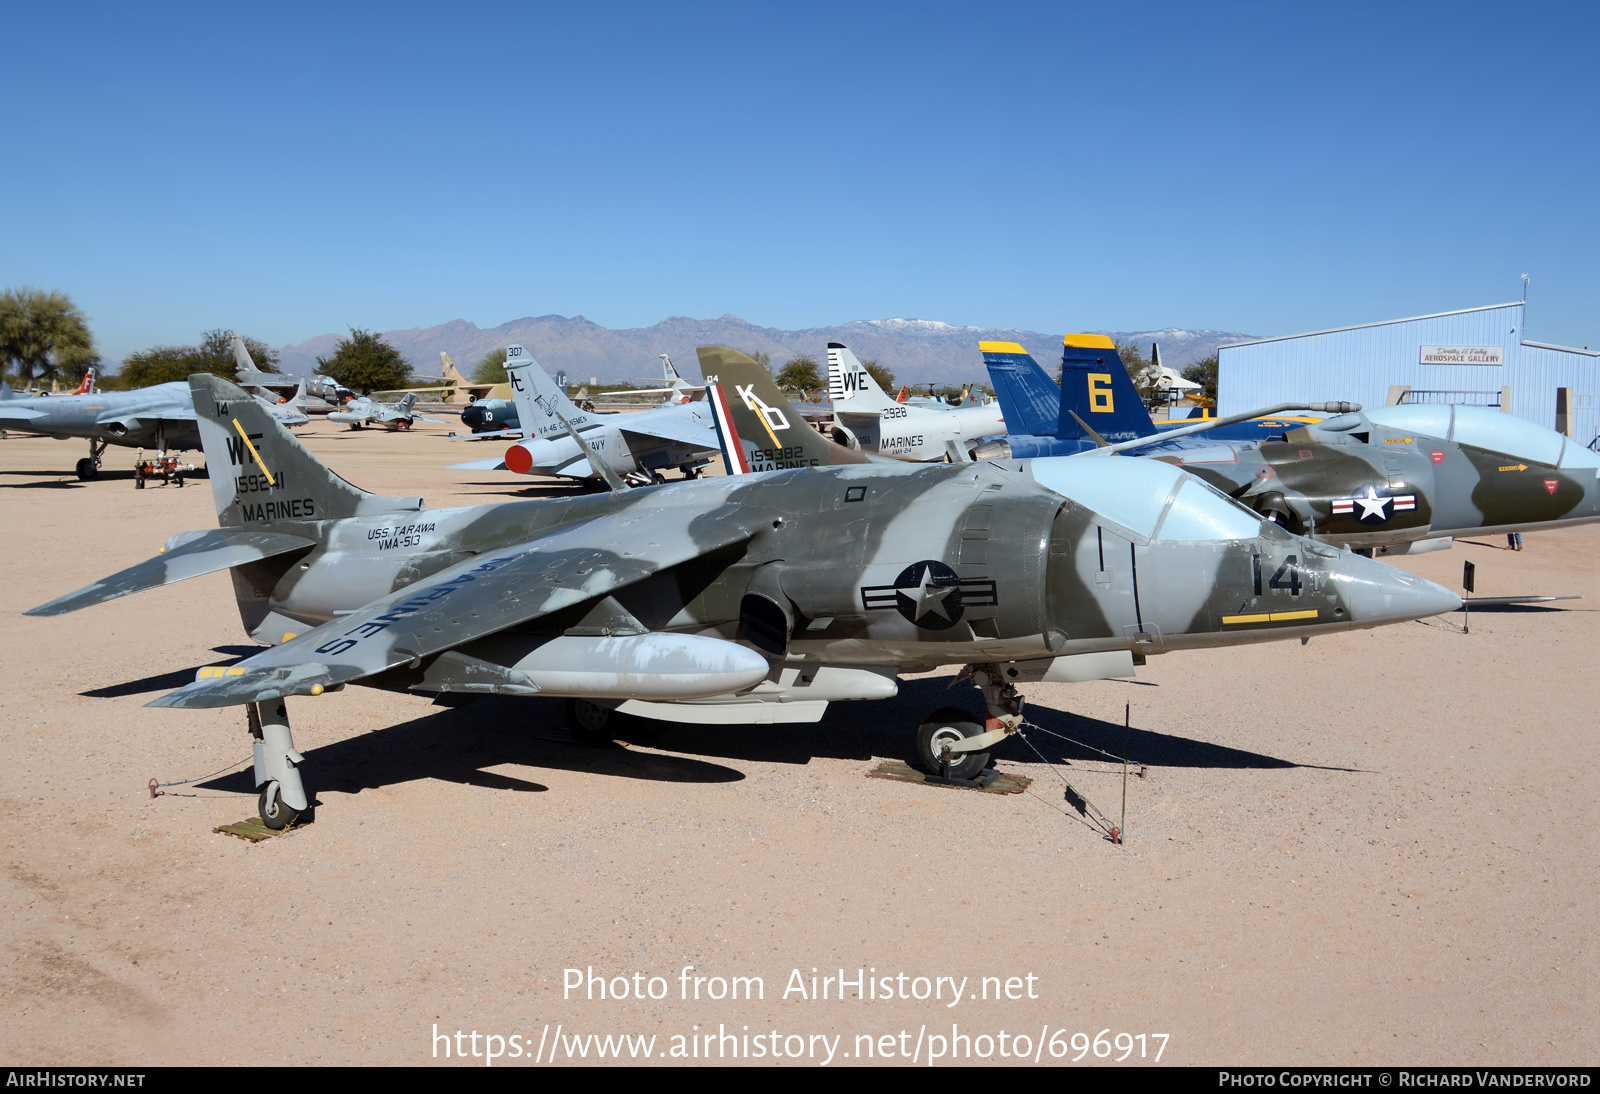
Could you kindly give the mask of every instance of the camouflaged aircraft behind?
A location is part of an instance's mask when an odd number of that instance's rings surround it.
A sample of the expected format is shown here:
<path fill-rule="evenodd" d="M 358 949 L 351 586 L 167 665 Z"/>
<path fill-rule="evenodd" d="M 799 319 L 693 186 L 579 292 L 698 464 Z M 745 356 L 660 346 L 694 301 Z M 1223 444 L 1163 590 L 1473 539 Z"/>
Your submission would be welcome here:
<path fill-rule="evenodd" d="M 273 647 L 233 665 L 200 668 L 195 681 L 149 705 L 176 708 L 247 707 L 263 821 L 280 827 L 308 806 L 285 703 L 322 701 L 350 682 L 408 692 L 568 696 L 578 724 L 600 730 L 611 709 L 696 723 L 816 721 L 830 701 L 892 697 L 900 674 L 961 665 L 982 691 L 987 710 L 936 709 L 915 732 L 921 761 L 958 779 L 982 772 L 992 746 L 1022 726 L 1021 684 L 1129 676 L 1140 657 L 1191 648 L 1298 638 L 1419 618 L 1459 607 L 1454 593 L 1380 563 L 1293 536 L 1174 467 L 1152 460 L 1063 458 L 1019 462 L 810 466 L 577 496 L 424 512 L 422 499 L 373 496 L 336 476 L 242 390 L 208 375 L 190 377 L 220 528 L 175 535 L 159 556 L 30 611 L 51 616 L 204 573 L 230 569 L 245 631 Z M 741 427 L 761 431 L 756 412 L 736 399 L 721 401 Z"/>
<path fill-rule="evenodd" d="M 1600 521 L 1600 456 L 1564 435 L 1500 411 L 1482 407 L 1419 404 L 1340 413 L 1325 419 L 1266 417 L 1273 435 L 1261 436 L 1262 424 L 1250 413 L 1157 432 L 1112 349 L 1112 368 L 1086 360 L 1073 341 L 1095 336 L 1068 335 L 1060 389 L 1019 346 L 986 344 L 985 357 L 1004 397 L 1023 402 L 1016 418 L 1028 415 L 1024 384 L 1035 387 L 1032 404 L 1059 399 L 1060 418 L 1055 437 L 1014 437 L 977 448 L 978 458 L 1070 451 L 1140 454 L 1177 464 L 1295 533 L 1367 553 L 1406 554 L 1449 548 L 1455 538 L 1557 527 Z M 1247 431 L 1231 439 L 1219 439 L 1213 423 L 1226 438 L 1229 427 Z"/>

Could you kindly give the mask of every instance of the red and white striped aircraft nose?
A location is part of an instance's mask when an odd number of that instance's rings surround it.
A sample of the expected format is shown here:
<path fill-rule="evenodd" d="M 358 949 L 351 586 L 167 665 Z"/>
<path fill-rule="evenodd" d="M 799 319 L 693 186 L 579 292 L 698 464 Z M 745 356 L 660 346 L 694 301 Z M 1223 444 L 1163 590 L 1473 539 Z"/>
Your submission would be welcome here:
<path fill-rule="evenodd" d="M 531 453 L 525 445 L 517 444 L 510 447 L 507 451 L 504 458 L 506 467 L 513 472 L 519 474 L 529 474 L 533 466 L 533 461 Z"/>

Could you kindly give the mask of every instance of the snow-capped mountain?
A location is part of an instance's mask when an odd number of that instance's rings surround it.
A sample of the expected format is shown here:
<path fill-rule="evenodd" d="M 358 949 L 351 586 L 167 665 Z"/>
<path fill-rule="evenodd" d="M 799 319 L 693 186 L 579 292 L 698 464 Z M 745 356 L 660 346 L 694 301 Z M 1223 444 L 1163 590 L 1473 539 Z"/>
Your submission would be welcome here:
<path fill-rule="evenodd" d="M 484 354 L 511 343 L 522 343 L 549 371 L 564 370 L 575 380 L 617 381 L 658 374 L 658 354 L 667 352 L 686 373 L 697 376 L 696 346 L 721 345 L 769 354 L 775 365 L 804 353 L 823 363 L 828 341 L 844 342 L 862 359 L 877 359 L 904 382 L 962 383 L 986 378 L 977 343 L 985 340 L 1021 342 L 1046 368 L 1058 361 L 1061 333 L 959 326 L 937 321 L 906 318 L 854 321 L 835 326 L 793 331 L 759 326 L 729 314 L 712 320 L 674 316 L 650 327 L 612 330 L 583 318 L 554 315 L 522 318 L 487 329 L 459 319 L 432 327 L 387 331 L 382 336 L 411 362 L 419 375 L 437 375 L 439 351 L 445 351 L 467 372 Z M 1147 355 L 1149 341 L 1160 342 L 1163 364 L 1180 368 L 1207 355 L 1220 344 L 1250 339 L 1250 335 L 1214 330 L 1192 331 L 1169 328 L 1161 331 L 1103 332 L 1141 344 Z M 292 372 L 314 368 L 316 357 L 331 354 L 340 336 L 329 334 L 280 348 L 280 368 Z"/>

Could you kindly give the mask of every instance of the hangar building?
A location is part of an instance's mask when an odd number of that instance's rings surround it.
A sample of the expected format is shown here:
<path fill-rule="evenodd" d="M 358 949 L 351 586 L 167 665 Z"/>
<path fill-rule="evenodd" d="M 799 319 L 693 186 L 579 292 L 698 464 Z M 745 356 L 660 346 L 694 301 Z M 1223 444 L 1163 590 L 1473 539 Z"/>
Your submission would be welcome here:
<path fill-rule="evenodd" d="M 1594 445 L 1600 432 L 1595 395 L 1600 386 L 1600 352 L 1545 344 L 1523 339 L 1525 301 L 1259 340 L 1219 348 L 1218 415 L 1227 415 L 1281 402 L 1351 400 L 1368 407 L 1409 403 L 1461 404 L 1492 407 L 1562 432 L 1586 445 Z"/>

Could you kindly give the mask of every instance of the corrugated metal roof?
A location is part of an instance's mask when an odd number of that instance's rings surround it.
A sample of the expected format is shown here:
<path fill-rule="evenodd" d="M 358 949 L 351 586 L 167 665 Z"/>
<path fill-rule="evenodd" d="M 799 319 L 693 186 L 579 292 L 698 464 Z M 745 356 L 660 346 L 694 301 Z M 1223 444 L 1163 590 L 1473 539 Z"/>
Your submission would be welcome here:
<path fill-rule="evenodd" d="M 1318 335 L 1335 333 L 1445 317 L 1522 305 L 1523 301 L 1512 302 L 1389 320 L 1265 338 L 1236 343 L 1230 343 L 1218 348 L 1254 345 L 1289 339 L 1310 337 Z M 1563 349 L 1567 347 L 1552 346 L 1547 348 Z"/>

